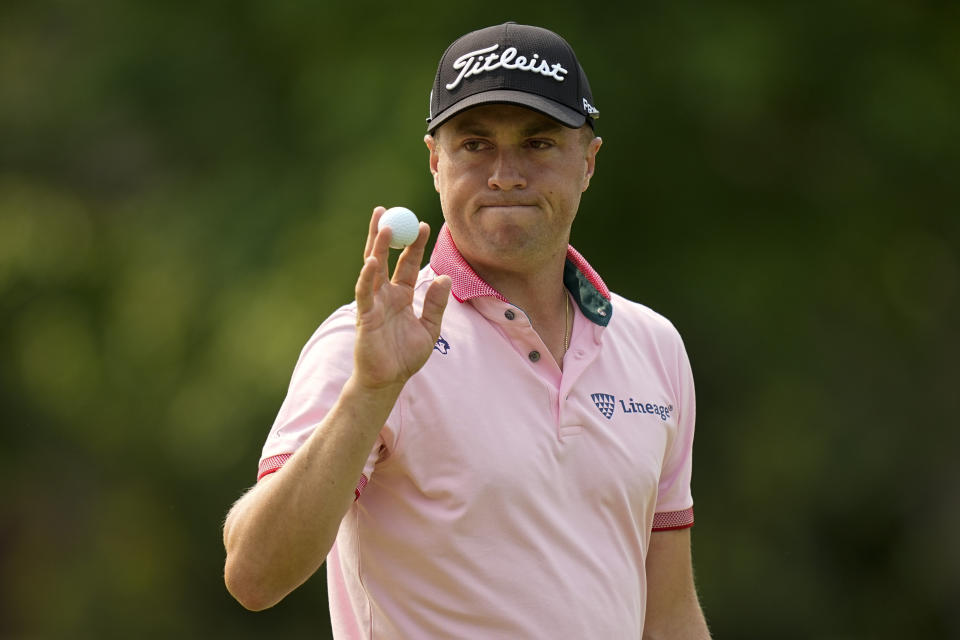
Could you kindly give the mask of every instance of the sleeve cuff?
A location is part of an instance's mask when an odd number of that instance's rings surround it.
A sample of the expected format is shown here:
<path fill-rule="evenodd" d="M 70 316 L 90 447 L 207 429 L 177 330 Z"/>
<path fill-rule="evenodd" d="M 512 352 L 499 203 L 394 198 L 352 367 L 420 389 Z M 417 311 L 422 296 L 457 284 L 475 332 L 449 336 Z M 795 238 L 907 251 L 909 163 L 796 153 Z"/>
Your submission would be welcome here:
<path fill-rule="evenodd" d="M 279 470 L 290 458 L 293 454 L 279 454 L 262 460 L 259 464 L 257 481 L 270 474 Z M 355 490 L 355 500 L 359 498 L 368 481 L 367 475 L 361 475 L 360 479 Z"/>
<path fill-rule="evenodd" d="M 691 527 L 694 523 L 693 507 L 684 510 L 654 513 L 652 531 L 664 531 L 682 529 Z"/>
<path fill-rule="evenodd" d="M 366 486 L 368 481 L 367 475 L 361 475 L 356 488 L 355 489 L 355 501 L 358 499 Z"/>
<path fill-rule="evenodd" d="M 257 481 L 270 474 L 280 469 L 290 458 L 292 454 L 287 453 L 271 456 L 260 461 L 258 470 Z"/>

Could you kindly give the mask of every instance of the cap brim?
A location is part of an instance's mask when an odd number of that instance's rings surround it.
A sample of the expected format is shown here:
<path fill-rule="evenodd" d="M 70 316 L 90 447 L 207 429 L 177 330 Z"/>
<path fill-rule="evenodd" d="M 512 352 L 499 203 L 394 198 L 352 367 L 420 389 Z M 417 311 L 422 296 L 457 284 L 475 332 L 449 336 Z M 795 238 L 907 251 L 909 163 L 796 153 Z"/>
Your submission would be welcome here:
<path fill-rule="evenodd" d="M 521 91 L 500 89 L 483 92 L 471 95 L 455 103 L 440 113 L 429 121 L 427 131 L 431 134 L 442 124 L 459 113 L 474 107 L 489 104 L 512 104 L 532 109 L 549 117 L 570 128 L 579 128 L 588 121 L 585 115 L 548 98 Z"/>

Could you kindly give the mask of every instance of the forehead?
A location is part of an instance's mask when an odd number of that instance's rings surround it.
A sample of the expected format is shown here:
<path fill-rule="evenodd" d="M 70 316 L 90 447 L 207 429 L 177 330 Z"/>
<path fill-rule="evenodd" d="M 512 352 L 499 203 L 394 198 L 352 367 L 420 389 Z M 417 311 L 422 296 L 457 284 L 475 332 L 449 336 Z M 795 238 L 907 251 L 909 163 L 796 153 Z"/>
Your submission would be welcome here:
<path fill-rule="evenodd" d="M 475 107 L 458 114 L 442 125 L 439 129 L 445 129 L 455 134 L 511 135 L 532 135 L 551 133 L 562 135 L 568 133 L 573 134 L 576 130 L 562 125 L 558 122 L 536 111 L 515 105 L 493 104 Z"/>

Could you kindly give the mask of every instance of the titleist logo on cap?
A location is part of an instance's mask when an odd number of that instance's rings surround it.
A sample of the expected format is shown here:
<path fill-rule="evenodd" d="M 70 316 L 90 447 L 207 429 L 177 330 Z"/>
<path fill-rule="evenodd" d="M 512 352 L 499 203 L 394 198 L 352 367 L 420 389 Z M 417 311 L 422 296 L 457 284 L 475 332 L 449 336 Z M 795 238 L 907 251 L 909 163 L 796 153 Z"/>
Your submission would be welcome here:
<path fill-rule="evenodd" d="M 518 56 L 516 47 L 509 47 L 500 54 L 494 53 L 501 45 L 495 44 L 490 46 L 463 54 L 454 61 L 453 68 L 460 71 L 458 77 L 451 83 L 446 84 L 446 89 L 452 90 L 457 87 L 464 78 L 475 76 L 502 68 L 506 69 L 530 72 L 553 78 L 559 82 L 563 82 L 568 71 L 559 63 L 552 64 L 545 59 L 539 59 L 539 54 L 535 53 L 529 59 L 525 56 Z"/>
<path fill-rule="evenodd" d="M 431 93 L 427 131 L 432 135 L 444 122 L 468 109 L 489 104 L 510 104 L 536 111 L 568 127 L 578 128 L 589 122 L 592 127 L 598 114 L 586 75 L 569 44 L 558 33 L 539 27 L 509 22 L 468 32 L 449 45 L 440 60 Z"/>

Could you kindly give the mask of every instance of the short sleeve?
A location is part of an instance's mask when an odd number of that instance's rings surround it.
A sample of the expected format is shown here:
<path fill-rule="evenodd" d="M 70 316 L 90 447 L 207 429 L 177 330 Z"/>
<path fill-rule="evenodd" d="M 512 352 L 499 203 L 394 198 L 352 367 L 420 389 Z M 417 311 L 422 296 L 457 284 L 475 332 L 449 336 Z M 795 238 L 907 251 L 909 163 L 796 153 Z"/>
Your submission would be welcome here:
<path fill-rule="evenodd" d="M 693 524 L 693 501 L 691 489 L 692 465 L 692 453 L 696 415 L 696 403 L 693 376 L 688 356 L 681 340 L 677 334 L 675 377 L 673 383 L 676 389 L 677 413 L 677 432 L 666 454 L 659 481 L 657 501 L 652 530 L 666 530 L 687 528 Z"/>
<path fill-rule="evenodd" d="M 352 372 L 355 335 L 355 305 L 348 305 L 337 310 L 319 327 L 304 347 L 294 369 L 287 393 L 263 447 L 258 469 L 258 480 L 282 467 L 299 447 L 305 442 L 337 401 L 343 387 Z M 364 474 L 369 478 L 370 469 L 365 469 Z M 373 451 L 379 450 L 379 439 Z M 373 467 L 369 460 L 366 466 Z"/>

